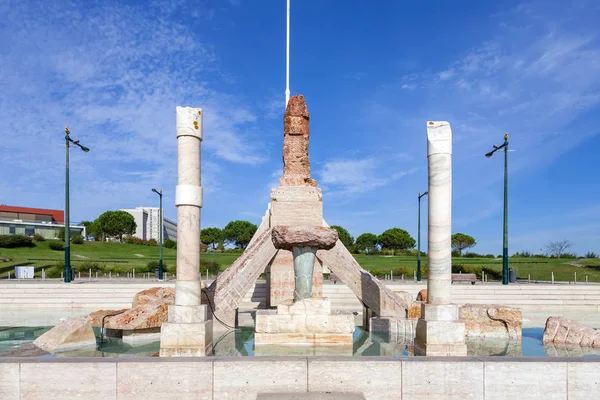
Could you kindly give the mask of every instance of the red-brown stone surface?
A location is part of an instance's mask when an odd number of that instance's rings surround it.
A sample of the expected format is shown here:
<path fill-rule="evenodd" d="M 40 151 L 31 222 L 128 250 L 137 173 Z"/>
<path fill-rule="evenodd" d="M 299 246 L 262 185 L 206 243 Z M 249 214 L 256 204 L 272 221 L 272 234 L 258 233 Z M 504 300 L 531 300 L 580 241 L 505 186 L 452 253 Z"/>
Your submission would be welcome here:
<path fill-rule="evenodd" d="M 128 310 L 129 309 L 123 309 L 119 310 L 100 310 L 93 312 L 89 314 L 89 318 L 92 326 L 95 327 L 102 327 L 102 319 L 107 315 L 116 314 L 124 312 Z M 105 325 L 107 320 L 112 317 L 107 317 L 105 320 Z"/>
<path fill-rule="evenodd" d="M 416 301 L 420 301 L 427 302 L 427 289 L 424 289 L 420 290 L 418 294 L 417 293 Z"/>
<path fill-rule="evenodd" d="M 576 321 L 567 319 L 562 317 L 548 317 L 542 339 L 544 343 L 550 343 L 572 345 L 578 345 L 584 347 L 589 347 L 600 348 L 600 330 L 585 326 Z"/>
<path fill-rule="evenodd" d="M 330 249 L 334 247 L 338 239 L 338 235 L 336 230 L 331 228 L 320 226 L 275 226 L 272 230 L 272 238 L 275 248 L 290 250 L 294 247 L 314 247 L 318 249 Z"/>
<path fill-rule="evenodd" d="M 409 307 L 407 313 L 407 318 L 412 319 L 417 319 L 421 318 L 421 305 L 425 302 L 421 301 L 414 301 Z"/>
<path fill-rule="evenodd" d="M 136 294 L 133 299 L 132 307 L 134 307 L 152 302 L 159 300 L 165 300 L 170 304 L 174 304 L 175 298 L 175 289 L 168 287 L 155 287 L 142 291 Z"/>
<path fill-rule="evenodd" d="M 309 137 L 309 114 L 303 94 L 290 97 L 284 117 L 284 137 L 283 154 L 284 174 L 280 181 L 280 186 L 316 186 L 318 182 L 310 177 L 310 164 L 308 155 Z"/>
<path fill-rule="evenodd" d="M 163 322 L 168 321 L 168 306 L 174 304 L 175 298 L 175 289 L 166 287 L 154 287 L 138 293 L 133 297 L 132 308 L 119 310 L 99 310 L 88 315 L 92 326 L 97 327 L 101 327 L 103 317 L 111 314 L 118 314 L 105 318 L 105 328 L 110 329 L 117 329 L 128 330 L 152 328 L 159 328 Z"/>
<path fill-rule="evenodd" d="M 105 328 L 109 329 L 132 330 L 154 328 L 160 328 L 163 322 L 168 322 L 168 308 L 169 304 L 165 301 L 157 301 L 138 306 L 130 309 L 123 313 L 115 316 L 106 318 L 105 324 Z"/>

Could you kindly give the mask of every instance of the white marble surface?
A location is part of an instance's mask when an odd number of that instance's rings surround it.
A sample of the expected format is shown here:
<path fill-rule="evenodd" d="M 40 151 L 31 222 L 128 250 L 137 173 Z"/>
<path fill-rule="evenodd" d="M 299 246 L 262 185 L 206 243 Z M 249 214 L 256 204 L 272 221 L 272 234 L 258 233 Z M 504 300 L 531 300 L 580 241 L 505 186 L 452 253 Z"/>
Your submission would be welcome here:
<path fill-rule="evenodd" d="M 189 306 L 177 305 L 170 305 L 168 311 L 168 321 L 174 323 L 196 323 L 205 321 L 209 319 L 208 308 L 206 305 Z"/>
<path fill-rule="evenodd" d="M 591 364 L 579 363 L 568 363 L 567 369 L 568 383 L 568 399 L 572 400 L 577 399 L 596 399 L 600 398 L 600 363 Z"/>
<path fill-rule="evenodd" d="M 452 304 L 444 304 L 440 305 L 436 304 L 432 304 L 422 303 L 421 306 L 421 318 L 430 321 L 457 321 L 459 318 L 459 306 Z"/>
<path fill-rule="evenodd" d="M 18 400 L 20 397 L 20 371 L 19 364 L 0 364 L 0 399 L 7 400 Z"/>
<path fill-rule="evenodd" d="M 428 303 L 439 304 L 451 304 L 451 235 L 452 185 L 451 154 L 435 154 L 428 157 L 429 174 L 428 195 L 428 295 Z"/>
<path fill-rule="evenodd" d="M 306 392 L 308 384 L 307 360 L 301 358 L 297 360 L 289 360 L 271 361 L 267 363 L 256 360 L 244 360 L 233 364 L 225 359 L 222 363 L 218 360 L 214 362 L 213 377 L 213 399 L 242 400 L 255 400 L 258 393 L 273 393 Z"/>
<path fill-rule="evenodd" d="M 568 383 L 567 368 L 567 362 L 485 362 L 485 400 L 503 399 L 536 400 L 541 399 L 567 399 L 567 387 Z M 590 394 L 589 399 L 598 399 L 600 394 Z"/>
<path fill-rule="evenodd" d="M 331 314 L 331 302 L 329 299 L 321 297 L 321 298 L 314 297 L 295 302 L 290 305 L 277 305 L 277 314 Z"/>
<path fill-rule="evenodd" d="M 428 156 L 435 154 L 452 154 L 452 134 L 450 125 L 448 121 L 427 121 L 427 152 Z"/>
<path fill-rule="evenodd" d="M 255 332 L 259 333 L 345 333 L 352 334 L 355 329 L 354 316 L 351 314 L 333 314 L 329 315 L 321 314 L 264 314 L 259 311 L 256 315 L 256 321 Z"/>
<path fill-rule="evenodd" d="M 71 363 L 63 362 L 54 364 L 34 363 L 21 363 L 20 368 L 20 399 L 73 399 L 77 398 L 89 400 L 103 400 L 116 398 L 116 363 L 88 362 L 84 363 L 76 362 Z"/>
<path fill-rule="evenodd" d="M 160 356 L 178 356 L 182 357 L 203 356 L 212 353 L 212 321 L 205 318 L 205 307 L 201 307 L 201 283 L 199 274 L 200 264 L 200 212 L 202 204 L 201 169 L 201 150 L 203 113 L 201 109 L 188 107 L 177 107 L 176 112 L 178 159 L 178 184 L 176 190 L 177 220 L 178 224 L 177 229 L 178 238 L 177 249 L 177 277 L 175 299 L 176 306 L 186 306 L 196 308 L 195 310 L 186 310 L 174 308 L 169 311 L 169 322 L 162 325 L 161 334 Z M 200 317 L 200 321 L 192 320 Z"/>
<path fill-rule="evenodd" d="M 451 304 L 451 261 L 452 187 L 452 135 L 450 124 L 445 121 L 428 121 L 427 126 L 428 168 L 428 303 L 441 304 Z"/>
<path fill-rule="evenodd" d="M 168 369 L 169 373 L 157 373 L 157 365 L 153 363 L 140 362 L 117 363 L 117 399 L 122 400 L 136 400 L 141 399 L 145 400 L 184 399 L 212 399 L 212 362 L 180 362 L 169 364 Z"/>
<path fill-rule="evenodd" d="M 168 322 L 162 324 L 161 328 L 160 357 L 194 357 L 212 355 L 212 335 L 213 329 L 212 324 L 212 320 L 207 321 L 196 323 L 174 323 Z"/>
<path fill-rule="evenodd" d="M 175 290 L 175 304 L 182 306 L 199 306 L 201 303 L 201 281 L 197 280 L 177 280 Z"/>
<path fill-rule="evenodd" d="M 201 108 L 187 107 L 178 106 L 176 109 L 176 134 L 178 138 L 181 136 L 193 136 L 202 139 L 203 125 L 203 112 Z"/>
<path fill-rule="evenodd" d="M 416 400 L 447 399 L 455 399 L 459 400 L 484 399 L 484 367 L 483 362 L 472 361 L 468 363 L 447 361 L 432 362 L 404 361 L 402 365 L 402 393 L 397 398 Z"/>
<path fill-rule="evenodd" d="M 308 371 L 308 390 L 312 392 L 318 391 L 327 392 L 355 392 L 362 393 L 367 400 L 374 400 L 399 399 L 402 388 L 401 369 L 401 364 L 397 362 L 385 361 L 375 361 L 353 360 L 341 361 L 309 360 Z"/>

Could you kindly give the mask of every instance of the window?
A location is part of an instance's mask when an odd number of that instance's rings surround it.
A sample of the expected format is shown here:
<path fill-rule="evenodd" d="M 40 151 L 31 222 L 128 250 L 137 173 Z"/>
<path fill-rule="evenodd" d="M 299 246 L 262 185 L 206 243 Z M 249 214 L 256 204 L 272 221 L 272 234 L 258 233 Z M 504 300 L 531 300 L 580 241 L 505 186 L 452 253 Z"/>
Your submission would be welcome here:
<path fill-rule="evenodd" d="M 16 234 L 16 229 L 15 225 L 10 225 L 9 228 L 9 234 Z"/>
<path fill-rule="evenodd" d="M 25 229 L 25 235 L 29 236 L 33 236 L 35 232 L 34 227 L 32 226 L 26 226 Z"/>

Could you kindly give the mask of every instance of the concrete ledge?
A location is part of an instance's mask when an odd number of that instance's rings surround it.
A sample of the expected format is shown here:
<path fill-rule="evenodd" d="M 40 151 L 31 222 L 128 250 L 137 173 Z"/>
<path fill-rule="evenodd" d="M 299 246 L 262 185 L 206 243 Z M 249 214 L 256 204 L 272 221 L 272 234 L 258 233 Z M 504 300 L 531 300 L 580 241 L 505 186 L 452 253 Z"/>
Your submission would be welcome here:
<path fill-rule="evenodd" d="M 509 398 L 528 399 L 550 398 L 589 399 L 600 399 L 600 358 L 487 357 L 230 357 L 173 358 L 105 358 L 26 359 L 12 358 L 0 358 L 0 399 L 76 399 L 154 399 L 177 398 L 216 399 L 256 399 L 267 394 L 284 394 L 293 400 L 294 394 L 331 392 L 363 395 L 365 399 L 501 399 Z"/>

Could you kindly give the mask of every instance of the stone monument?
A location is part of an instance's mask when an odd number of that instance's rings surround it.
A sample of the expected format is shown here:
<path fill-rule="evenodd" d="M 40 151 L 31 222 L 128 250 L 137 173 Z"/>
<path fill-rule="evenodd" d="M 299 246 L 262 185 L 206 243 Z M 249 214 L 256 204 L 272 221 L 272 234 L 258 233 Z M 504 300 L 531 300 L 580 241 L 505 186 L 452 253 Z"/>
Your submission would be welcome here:
<path fill-rule="evenodd" d="M 200 210 L 202 206 L 202 197 L 200 155 L 202 136 L 202 110 L 198 108 L 176 107 L 176 128 L 178 147 L 178 183 L 176 187 L 176 199 L 178 228 L 177 265 L 177 277 L 175 289 L 175 303 L 168 308 L 168 322 L 163 323 L 161 327 L 160 356 L 168 356 L 189 357 L 210 355 L 212 351 L 212 316 L 207 310 L 207 306 L 202 304 L 201 280 L 199 275 L 200 265 Z"/>
<path fill-rule="evenodd" d="M 338 239 L 331 248 L 315 246 L 310 255 L 300 251 L 296 256 L 292 253 L 294 246 L 274 244 L 273 236 L 280 227 L 304 229 L 305 234 L 317 232 L 319 227 L 328 227 L 323 218 L 322 193 L 315 180 L 311 178 L 308 153 L 309 139 L 309 115 L 304 96 L 298 95 L 290 98 L 284 115 L 283 174 L 279 186 L 271 190 L 271 201 L 256 233 L 241 256 L 210 285 L 209 292 L 214 299 L 215 315 L 229 326 L 236 324 L 237 308 L 244 295 L 251 289 L 261 273 L 265 272 L 270 298 L 269 306 L 291 307 L 294 313 L 299 306 L 290 306 L 296 297 L 294 290 L 299 285 L 306 289 L 311 286 L 312 298 L 306 301 L 322 298 L 323 266 L 327 266 L 343 283 L 347 285 L 365 306 L 366 324 L 367 330 L 370 325 L 369 317 L 382 318 L 386 329 L 390 326 L 396 327 L 406 321 L 407 305 L 405 301 L 363 269 Z M 312 284 L 308 284 L 306 274 L 297 285 L 295 270 L 297 256 L 303 259 L 303 263 L 310 263 L 313 259 Z M 327 315 L 331 306 L 321 304 Z M 303 289 L 304 296 L 309 294 Z M 215 326 L 221 325 L 215 321 Z"/>
<path fill-rule="evenodd" d="M 465 325 L 459 318 L 459 307 L 451 303 L 451 230 L 452 182 L 452 135 L 450 124 L 445 121 L 429 121 L 427 125 L 428 185 L 428 281 L 427 302 L 422 304 L 421 317 L 417 323 L 415 341 L 415 355 L 447 356 L 451 355 L 462 356 L 467 354 L 465 339 Z"/>
<path fill-rule="evenodd" d="M 329 299 L 321 297 L 313 297 L 312 282 L 314 264 L 317 249 L 329 250 L 335 245 L 338 239 L 337 230 L 321 226 L 277 226 L 272 229 L 272 239 L 276 249 L 291 250 L 293 255 L 294 271 L 294 299 L 287 304 L 278 304 L 276 315 L 268 310 L 258 310 L 256 315 L 255 342 L 256 347 L 267 345 L 285 346 L 294 345 L 302 345 L 333 346 L 344 345 L 351 348 L 355 327 L 353 314 L 332 313 Z"/>

